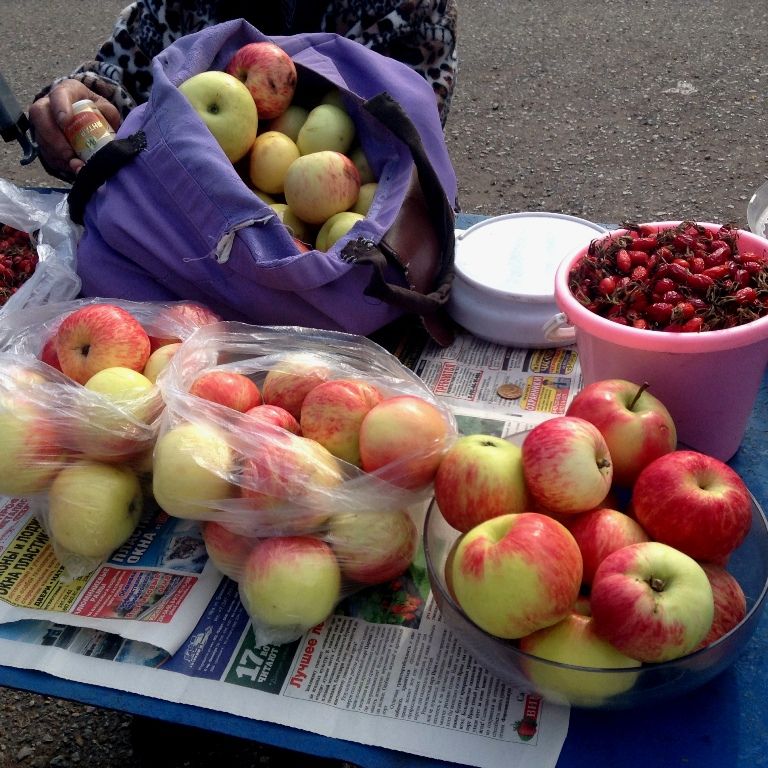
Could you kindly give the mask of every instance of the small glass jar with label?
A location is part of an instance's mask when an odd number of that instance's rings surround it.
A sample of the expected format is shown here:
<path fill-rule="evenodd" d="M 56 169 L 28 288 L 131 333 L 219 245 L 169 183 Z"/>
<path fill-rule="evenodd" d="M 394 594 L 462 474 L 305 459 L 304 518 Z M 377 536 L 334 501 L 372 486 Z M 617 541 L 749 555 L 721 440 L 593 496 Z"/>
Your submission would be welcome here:
<path fill-rule="evenodd" d="M 64 130 L 65 136 L 79 158 L 86 162 L 100 149 L 115 138 L 115 132 L 91 99 L 82 99 L 72 104 L 73 115 Z"/>

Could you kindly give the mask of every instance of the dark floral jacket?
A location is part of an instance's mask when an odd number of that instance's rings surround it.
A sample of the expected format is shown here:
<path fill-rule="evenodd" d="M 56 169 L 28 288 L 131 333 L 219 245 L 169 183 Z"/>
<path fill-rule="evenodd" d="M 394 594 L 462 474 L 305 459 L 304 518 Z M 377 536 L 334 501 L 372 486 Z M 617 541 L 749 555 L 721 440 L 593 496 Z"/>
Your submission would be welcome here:
<path fill-rule="evenodd" d="M 423 76 L 433 86 L 442 123 L 447 119 L 457 68 L 456 41 L 457 0 L 329 0 L 271 0 L 267 3 L 254 0 L 137 0 L 126 7 L 120 14 L 110 38 L 102 45 L 94 60 L 85 62 L 67 76 L 83 81 L 88 87 L 113 103 L 124 117 L 134 106 L 147 101 L 152 84 L 151 59 L 180 37 L 226 20 L 244 17 L 266 35 L 280 35 L 311 31 L 331 32 L 343 35 L 377 51 L 406 63 Z M 50 90 L 49 86 L 36 97 L 41 97 Z"/>

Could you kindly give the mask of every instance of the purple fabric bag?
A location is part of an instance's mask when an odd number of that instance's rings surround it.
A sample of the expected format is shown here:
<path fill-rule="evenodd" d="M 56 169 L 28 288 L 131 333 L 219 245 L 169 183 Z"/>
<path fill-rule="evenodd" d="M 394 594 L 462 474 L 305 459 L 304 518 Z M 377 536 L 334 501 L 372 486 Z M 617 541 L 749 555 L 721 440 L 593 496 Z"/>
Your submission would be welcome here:
<path fill-rule="evenodd" d="M 451 332 L 444 311 L 453 274 L 453 226 L 457 187 L 431 87 L 409 67 L 338 35 L 321 33 L 269 38 L 241 19 L 214 26 L 179 40 L 152 60 L 154 83 L 149 102 L 131 111 L 118 133 L 118 139 L 95 155 L 79 175 L 70 195 L 70 215 L 85 224 L 77 255 L 83 295 L 146 301 L 189 299 L 205 303 L 225 318 L 264 325 L 299 325 L 367 335 L 404 315 L 421 316 L 435 339 L 447 344 Z M 269 39 L 291 54 L 298 69 L 299 85 L 316 83 L 321 93 L 333 84 L 344 90 L 345 106 L 355 122 L 359 140 L 380 183 L 370 213 L 328 251 L 301 252 L 274 212 L 247 187 L 177 86 L 197 72 L 224 68 L 235 50 L 249 42 Z"/>

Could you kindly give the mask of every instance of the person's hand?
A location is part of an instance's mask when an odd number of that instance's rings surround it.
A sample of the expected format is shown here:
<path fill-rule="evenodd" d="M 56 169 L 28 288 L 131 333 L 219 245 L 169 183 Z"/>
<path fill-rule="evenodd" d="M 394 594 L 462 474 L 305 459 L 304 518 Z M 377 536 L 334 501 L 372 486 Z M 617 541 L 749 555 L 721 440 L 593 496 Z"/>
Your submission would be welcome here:
<path fill-rule="evenodd" d="M 75 154 L 63 131 L 64 127 L 72 116 L 72 103 L 82 99 L 91 99 L 116 131 L 122 121 L 120 114 L 116 107 L 77 80 L 68 79 L 56 84 L 46 96 L 36 101 L 30 106 L 29 115 L 41 158 L 51 171 L 60 173 L 65 177 L 70 177 L 78 172 L 84 164 Z"/>

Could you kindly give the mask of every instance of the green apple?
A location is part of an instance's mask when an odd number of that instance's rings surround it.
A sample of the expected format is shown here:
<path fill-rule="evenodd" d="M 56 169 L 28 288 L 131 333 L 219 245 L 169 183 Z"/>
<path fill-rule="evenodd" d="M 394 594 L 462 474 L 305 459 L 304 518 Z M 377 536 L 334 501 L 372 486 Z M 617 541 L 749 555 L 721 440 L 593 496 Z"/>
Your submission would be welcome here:
<path fill-rule="evenodd" d="M 377 190 L 378 184 L 375 182 L 361 183 L 361 186 L 357 201 L 351 210 L 356 213 L 360 214 L 364 216 L 368 215 L 369 211 Z"/>
<path fill-rule="evenodd" d="M 173 357 L 181 346 L 181 342 L 174 342 L 159 347 L 152 352 L 143 370 L 143 374 L 151 383 L 156 383 L 157 378 L 160 374 L 168 365 Z"/>
<path fill-rule="evenodd" d="M 151 425 L 161 412 L 163 407 L 162 396 L 154 384 L 143 374 L 126 367 L 115 366 L 103 369 L 88 379 L 84 386 L 86 390 L 95 393 L 97 397 L 82 398 L 80 418 L 72 425 L 72 443 L 86 456 L 101 461 L 122 462 L 144 452 L 154 441 L 155 433 Z"/>
<path fill-rule="evenodd" d="M 48 527 L 52 541 L 67 552 L 90 558 L 106 558 L 129 538 L 135 529 L 142 514 L 143 500 L 140 483 L 135 473 L 129 467 L 111 465 L 93 461 L 79 461 L 62 469 L 51 484 L 48 497 Z"/>
<path fill-rule="evenodd" d="M 189 422 L 171 428 L 158 439 L 155 448 L 153 464 L 153 494 L 160 507 L 170 515 L 182 518 L 201 519 L 210 516 L 212 502 L 233 497 L 234 489 L 229 478 L 234 462 L 233 452 L 224 435 L 216 428 Z"/>
<path fill-rule="evenodd" d="M 299 132 L 296 143 L 302 155 L 306 155 L 316 152 L 328 150 L 345 153 L 350 149 L 356 134 L 355 124 L 344 109 L 332 104 L 320 104 L 311 110 Z"/>
<path fill-rule="evenodd" d="M 361 184 L 366 184 L 376 182 L 377 180 L 364 151 L 360 145 L 357 145 L 348 153 L 350 158 L 357 169 L 361 180 Z"/>
<path fill-rule="evenodd" d="M 532 659 L 526 659 L 523 665 L 526 673 L 538 690 L 576 706 L 594 706 L 613 696 L 630 689 L 636 682 L 639 673 L 628 671 L 641 666 L 640 662 L 625 655 L 595 633 L 591 617 L 573 612 L 556 624 L 537 631 L 520 639 L 520 650 L 542 659 L 576 667 L 590 668 L 582 670 L 555 666 Z M 625 674 L 598 670 L 628 669 Z"/>
<path fill-rule="evenodd" d="M 238 78 L 223 71 L 211 70 L 194 75 L 180 85 L 179 90 L 187 99 L 206 125 L 230 161 L 235 163 L 246 155 L 255 141 L 258 121 L 257 108 L 249 90 Z"/>
<path fill-rule="evenodd" d="M 292 104 L 280 115 L 267 123 L 267 130 L 281 132 L 296 142 L 298 137 L 299 131 L 306 120 L 309 113 L 309 110 L 301 106 Z"/>
<path fill-rule="evenodd" d="M 312 242 L 313 238 L 314 227 L 305 222 L 293 213 L 287 204 L 283 203 L 274 203 L 269 206 L 273 209 L 285 227 L 289 229 L 293 237 L 297 238 L 301 241 L 307 243 Z"/>
<path fill-rule="evenodd" d="M 364 219 L 363 215 L 349 211 L 342 211 L 330 217 L 321 227 L 315 239 L 315 246 L 318 250 L 325 251 L 329 249 L 342 237 L 347 234 L 357 222 Z"/>

